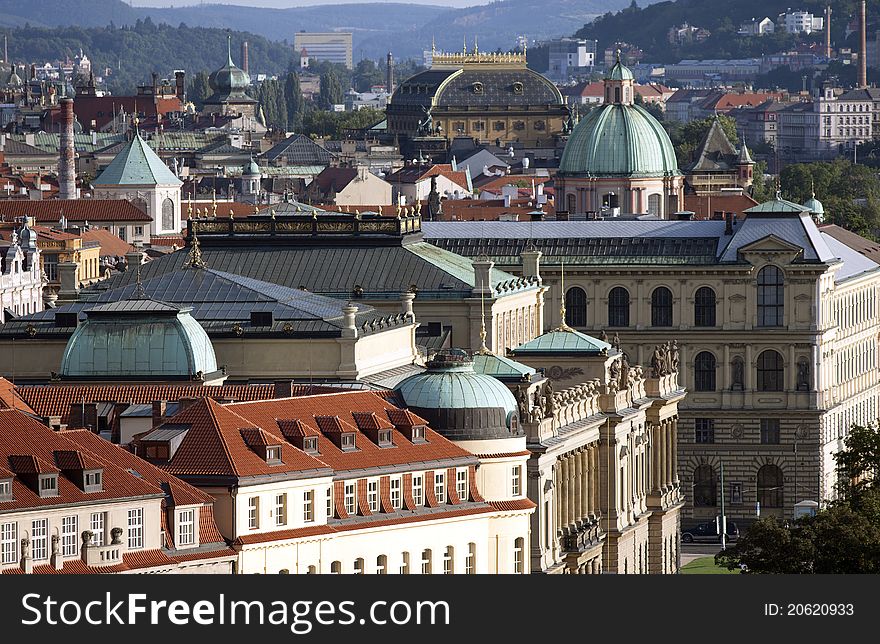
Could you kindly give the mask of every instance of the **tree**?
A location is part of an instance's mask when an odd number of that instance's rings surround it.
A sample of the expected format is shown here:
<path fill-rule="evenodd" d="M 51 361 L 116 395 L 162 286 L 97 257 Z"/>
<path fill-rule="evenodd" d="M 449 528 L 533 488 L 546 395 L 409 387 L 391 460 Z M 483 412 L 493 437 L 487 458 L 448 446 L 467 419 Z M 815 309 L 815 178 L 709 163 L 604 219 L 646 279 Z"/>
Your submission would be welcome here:
<path fill-rule="evenodd" d="M 342 87 L 337 76 L 333 70 L 329 70 L 320 76 L 320 86 L 319 101 L 321 106 L 325 109 L 331 109 L 333 105 L 342 104 L 344 100 Z"/>
<path fill-rule="evenodd" d="M 683 124 L 667 122 L 664 123 L 674 146 L 680 167 L 684 166 L 692 162 L 697 151 L 702 143 L 714 121 L 717 117 L 724 133 L 732 144 L 736 145 L 737 139 L 736 123 L 734 119 L 725 115 L 717 116 L 693 121 Z"/>
<path fill-rule="evenodd" d="M 804 573 L 827 574 L 880 572 L 880 482 L 876 477 L 880 463 L 880 431 L 874 426 L 853 426 L 844 441 L 844 448 L 835 456 L 843 483 L 839 489 L 840 498 L 813 516 L 802 517 L 794 521 L 781 523 L 774 518 L 760 518 L 733 546 L 716 555 L 716 562 L 730 569 L 742 568 L 746 573 Z"/>
<path fill-rule="evenodd" d="M 288 127 L 295 131 L 301 131 L 303 122 L 303 116 L 305 109 L 305 102 L 302 95 L 299 74 L 292 72 L 288 72 L 285 77 L 284 96 L 287 106 L 287 116 Z"/>
<path fill-rule="evenodd" d="M 775 198 L 774 188 L 773 184 L 765 179 L 768 164 L 764 161 L 760 161 L 755 164 L 753 171 L 753 181 L 751 189 L 751 195 L 753 199 L 759 203 L 762 203 Z"/>
<path fill-rule="evenodd" d="M 265 117 L 267 126 L 279 130 L 286 131 L 288 126 L 288 107 L 285 98 L 284 89 L 277 79 L 267 79 L 261 83 L 257 93 L 257 99 L 262 107 Z"/>
<path fill-rule="evenodd" d="M 363 59 L 357 63 L 354 71 L 352 81 L 355 89 L 359 92 L 368 92 L 372 86 L 381 84 L 385 81 L 383 72 L 378 68 L 373 60 L 369 59 Z"/>
<path fill-rule="evenodd" d="M 212 94 L 209 82 L 209 74 L 205 71 L 199 71 L 191 78 L 187 92 L 188 99 L 194 103 L 197 109 L 201 110 L 205 99 Z"/>

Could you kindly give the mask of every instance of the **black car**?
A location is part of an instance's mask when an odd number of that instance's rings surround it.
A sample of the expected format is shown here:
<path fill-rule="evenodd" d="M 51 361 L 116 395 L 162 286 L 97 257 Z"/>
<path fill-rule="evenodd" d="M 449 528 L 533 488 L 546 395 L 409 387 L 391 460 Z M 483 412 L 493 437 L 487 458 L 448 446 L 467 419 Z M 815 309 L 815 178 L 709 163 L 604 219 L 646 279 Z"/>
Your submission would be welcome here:
<path fill-rule="evenodd" d="M 715 521 L 699 524 L 687 530 L 682 529 L 681 536 L 682 543 L 721 543 L 720 532 Z M 736 541 L 739 535 L 739 531 L 735 523 L 731 521 L 727 521 L 726 532 L 728 542 L 732 541 Z"/>

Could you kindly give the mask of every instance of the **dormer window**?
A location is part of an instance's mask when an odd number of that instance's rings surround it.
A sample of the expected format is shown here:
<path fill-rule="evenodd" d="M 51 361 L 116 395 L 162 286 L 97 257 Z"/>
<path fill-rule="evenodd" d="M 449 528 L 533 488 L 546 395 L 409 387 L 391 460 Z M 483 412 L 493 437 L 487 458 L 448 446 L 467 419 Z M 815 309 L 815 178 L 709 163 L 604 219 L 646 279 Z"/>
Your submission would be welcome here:
<path fill-rule="evenodd" d="M 98 492 L 103 491 L 103 481 L 102 470 L 84 471 L 84 492 L 88 493 L 91 492 Z"/>
<path fill-rule="evenodd" d="M 303 439 L 303 451 L 310 454 L 318 454 L 318 442 L 317 437 L 307 437 Z"/>
<path fill-rule="evenodd" d="M 154 444 L 147 444 L 145 450 L 145 455 L 147 459 L 164 460 L 168 460 L 169 454 L 169 447 L 168 443 L 158 443 Z"/>
<path fill-rule="evenodd" d="M 425 442 L 425 438 L 424 427 L 420 426 L 413 426 L 412 429 L 412 442 Z"/>
<path fill-rule="evenodd" d="M 281 447 L 276 445 L 277 446 L 266 446 L 266 460 L 267 464 L 272 465 L 276 465 L 281 464 Z"/>
<path fill-rule="evenodd" d="M 53 497 L 58 495 L 58 476 L 55 472 L 48 474 L 41 474 L 39 477 L 39 493 L 40 497 Z"/>
<path fill-rule="evenodd" d="M 392 434 L 390 430 L 380 430 L 378 434 L 378 443 L 380 447 L 388 447 L 392 446 Z"/>
<path fill-rule="evenodd" d="M 524 90 L 524 87 L 522 82 L 517 81 L 513 83 L 513 93 L 517 95 L 522 95 Z"/>
<path fill-rule="evenodd" d="M 354 433 L 343 433 L 341 436 L 341 447 L 343 451 L 348 451 L 356 449 L 356 442 Z"/>
<path fill-rule="evenodd" d="M 12 479 L 2 479 L 0 482 L 0 502 L 9 501 L 13 500 L 12 493 Z"/>

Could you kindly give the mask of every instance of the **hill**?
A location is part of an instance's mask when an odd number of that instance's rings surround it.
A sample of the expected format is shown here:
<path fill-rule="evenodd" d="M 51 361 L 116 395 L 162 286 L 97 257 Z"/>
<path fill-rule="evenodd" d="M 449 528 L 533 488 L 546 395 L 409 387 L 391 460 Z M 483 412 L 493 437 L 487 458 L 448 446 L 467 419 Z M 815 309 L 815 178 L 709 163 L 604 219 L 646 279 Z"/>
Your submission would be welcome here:
<path fill-rule="evenodd" d="M 577 37 L 596 38 L 603 49 L 619 40 L 634 44 L 644 49 L 644 60 L 654 62 L 672 62 L 685 58 L 735 58 L 756 56 L 780 50 L 794 42 L 794 37 L 788 33 L 754 37 L 739 36 L 736 32 L 741 23 L 750 19 L 768 17 L 775 19 L 777 15 L 793 8 L 791 0 L 740 0 L 734 3 L 700 0 L 678 0 L 655 3 L 644 8 L 628 7 L 617 12 L 606 13 L 576 32 Z M 839 44 L 844 42 L 853 43 L 853 36 L 846 42 L 845 27 L 850 18 L 857 15 L 858 0 L 800 0 L 795 8 L 823 15 L 826 4 L 832 5 L 832 42 Z M 672 47 L 667 40 L 668 29 L 686 23 L 712 31 L 712 35 L 703 42 L 680 47 Z M 876 22 L 880 14 L 878 3 L 868 3 L 868 22 Z M 822 36 L 817 34 L 813 37 L 818 40 Z"/>
<path fill-rule="evenodd" d="M 482 50 L 511 49 L 520 34 L 535 40 L 571 34 L 591 19 L 609 10 L 616 10 L 626 6 L 630 0 L 503 0 L 463 9 L 417 4 L 395 3 L 334 4 L 278 9 L 212 4 L 170 8 L 132 7 L 119 0 L 0 0 L 0 26 L 68 26 L 95 27 L 109 25 L 134 25 L 138 19 L 149 17 L 155 23 L 231 29 L 250 32 L 274 40 L 292 42 L 294 33 L 301 30 L 310 31 L 351 30 L 354 34 L 354 52 L 356 60 L 362 57 L 380 58 L 391 48 L 397 58 L 419 57 L 434 38 L 439 49 L 458 50 L 465 38 L 472 45 L 475 36 Z M 645 5 L 653 0 L 641 0 Z"/>

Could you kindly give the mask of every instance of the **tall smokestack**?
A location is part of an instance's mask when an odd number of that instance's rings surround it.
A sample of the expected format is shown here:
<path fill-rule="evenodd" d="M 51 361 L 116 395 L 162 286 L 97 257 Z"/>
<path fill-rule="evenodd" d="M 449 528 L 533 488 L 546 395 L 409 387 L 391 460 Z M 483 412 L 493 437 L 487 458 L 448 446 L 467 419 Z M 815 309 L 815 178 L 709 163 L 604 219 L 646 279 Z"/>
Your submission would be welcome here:
<path fill-rule="evenodd" d="M 180 103 L 185 103 L 186 98 L 185 93 L 185 71 L 181 70 L 177 70 L 175 73 L 175 91 L 177 98 L 182 102 Z"/>
<path fill-rule="evenodd" d="M 249 74 L 248 49 L 248 41 L 243 41 L 241 45 L 241 51 L 242 69 L 244 72 Z"/>
<path fill-rule="evenodd" d="M 825 19 L 825 54 L 826 58 L 831 59 L 831 19 L 832 9 L 830 5 L 826 6 Z"/>
<path fill-rule="evenodd" d="M 74 138 L 74 101 L 70 98 L 61 98 L 61 128 L 59 153 L 60 153 L 58 178 L 59 184 L 59 199 L 76 199 L 76 180 Z"/>
<path fill-rule="evenodd" d="M 859 74 L 858 83 L 860 88 L 867 88 L 867 71 L 866 48 L 866 1 L 862 0 L 860 7 L 860 41 L 859 64 Z"/>
<path fill-rule="evenodd" d="M 393 56 L 390 51 L 387 55 L 386 84 L 386 89 L 388 94 L 391 95 L 394 89 L 393 84 L 394 86 L 394 63 Z"/>
<path fill-rule="evenodd" d="M 9 62 L 8 55 L 8 39 L 6 35 L 4 35 L 4 62 Z"/>

